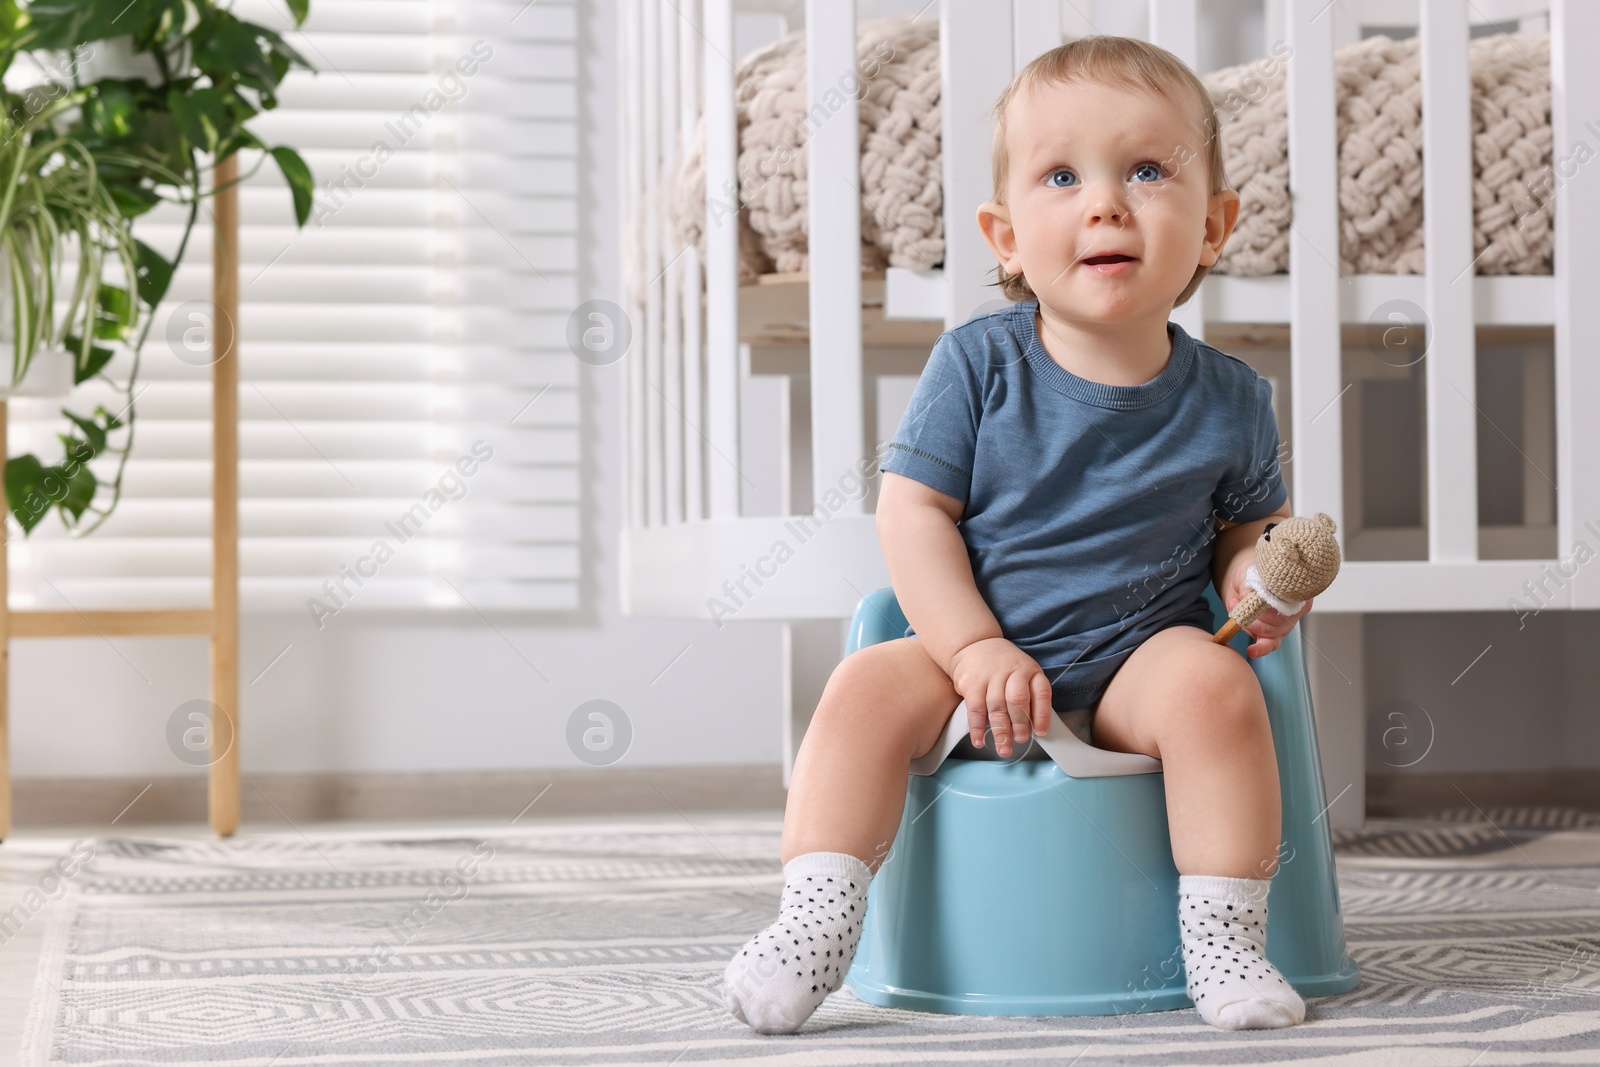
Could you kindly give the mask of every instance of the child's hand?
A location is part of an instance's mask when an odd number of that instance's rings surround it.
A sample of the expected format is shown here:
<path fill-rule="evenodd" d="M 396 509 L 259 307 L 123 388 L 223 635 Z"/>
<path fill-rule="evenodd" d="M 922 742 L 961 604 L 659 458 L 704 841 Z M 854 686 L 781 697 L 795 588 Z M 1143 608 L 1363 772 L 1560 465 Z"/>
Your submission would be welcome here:
<path fill-rule="evenodd" d="M 952 661 L 951 681 L 957 692 L 966 700 L 971 742 L 975 748 L 983 748 L 985 725 L 993 728 L 997 754 L 1003 758 L 1011 757 L 1012 741 L 1026 743 L 1030 735 L 1030 718 L 1033 733 L 1046 734 L 1052 713 L 1052 692 L 1049 680 L 1037 663 L 1013 643 L 1003 638 L 990 638 L 975 642 L 958 651 Z"/>
<path fill-rule="evenodd" d="M 1282 640 L 1293 628 L 1296 622 L 1311 610 L 1315 598 L 1308 598 L 1299 612 L 1292 616 L 1285 616 L 1269 605 L 1243 630 L 1256 639 L 1247 647 L 1247 657 L 1254 658 L 1264 656 L 1278 648 Z M 1245 574 L 1254 559 L 1254 552 L 1246 552 L 1234 561 L 1227 575 L 1223 601 L 1225 610 L 1230 612 L 1249 589 L 1244 583 Z"/>

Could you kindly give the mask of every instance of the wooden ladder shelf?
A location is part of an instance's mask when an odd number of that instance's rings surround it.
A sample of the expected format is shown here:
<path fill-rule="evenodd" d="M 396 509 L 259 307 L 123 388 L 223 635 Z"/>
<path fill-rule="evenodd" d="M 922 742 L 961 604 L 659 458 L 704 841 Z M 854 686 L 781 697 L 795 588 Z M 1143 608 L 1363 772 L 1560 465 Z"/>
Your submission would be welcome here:
<path fill-rule="evenodd" d="M 213 196 L 213 345 L 218 357 L 213 364 L 213 446 L 212 605 L 209 609 L 61 610 L 10 611 L 8 600 L 7 538 L 0 535 L 0 840 L 11 835 L 11 799 L 9 736 L 9 645 L 12 637 L 196 635 L 210 637 L 210 701 L 218 711 L 211 726 L 208 801 L 210 827 L 219 835 L 230 836 L 237 829 L 240 811 L 239 759 L 237 735 L 239 689 L 238 598 L 238 231 L 237 160 L 237 154 L 216 164 L 213 183 L 221 190 Z M 5 401 L 0 399 L 0 446 L 6 441 L 7 413 Z M 0 479 L 0 517 L 9 513 Z"/>

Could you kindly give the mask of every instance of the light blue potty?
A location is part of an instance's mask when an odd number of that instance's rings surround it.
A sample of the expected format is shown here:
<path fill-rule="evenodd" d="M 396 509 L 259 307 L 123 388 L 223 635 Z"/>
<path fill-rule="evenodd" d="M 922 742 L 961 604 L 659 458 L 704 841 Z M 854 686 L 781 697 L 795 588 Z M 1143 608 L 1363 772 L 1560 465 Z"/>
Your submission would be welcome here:
<path fill-rule="evenodd" d="M 871 884 L 862 937 L 846 981 L 858 998 L 877 1005 L 943 1013 L 991 1015 L 1106 1015 L 1189 1007 L 1177 923 L 1177 872 L 1171 854 L 1161 762 L 1140 754 L 1097 749 L 1087 744 L 1087 708 L 1057 713 L 1049 733 L 1011 762 L 993 757 L 992 736 L 979 751 L 969 745 L 964 704 L 955 710 L 943 739 L 912 765 L 906 808 L 892 850 Z M 1308 681 L 1297 627 L 1273 653 L 1250 662 L 1265 693 L 1282 782 L 1283 840 L 1270 894 L 1267 957 L 1304 997 L 1346 992 L 1359 984 L 1359 970 L 1346 949 Z M 864 596 L 851 623 L 846 651 L 902 636 L 907 623 L 890 588 Z M 1205 593 L 1218 630 L 1227 615 L 1209 585 Z M 1229 645 L 1242 654 L 1252 638 L 1242 632 Z"/>

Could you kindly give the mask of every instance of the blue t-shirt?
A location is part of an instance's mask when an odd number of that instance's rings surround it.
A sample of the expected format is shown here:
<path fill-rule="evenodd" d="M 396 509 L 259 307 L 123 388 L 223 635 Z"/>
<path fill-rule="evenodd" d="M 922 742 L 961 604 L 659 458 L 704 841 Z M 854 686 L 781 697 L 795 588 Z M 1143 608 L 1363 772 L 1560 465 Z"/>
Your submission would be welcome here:
<path fill-rule="evenodd" d="M 1279 440 L 1268 381 L 1241 360 L 1196 340 L 1170 321 L 1171 354 L 1165 368 L 1149 382 L 1132 386 L 1103 385 L 1075 375 L 1052 360 L 1036 334 L 1036 298 L 972 320 L 939 336 L 880 468 L 918 480 L 964 502 L 961 529 L 978 590 L 1007 638 L 1036 660 L 1050 678 L 1057 711 L 1095 704 L 1126 657 L 1154 632 L 1185 622 L 1210 630 L 1212 618 L 1204 596 L 1215 546 L 1215 518 L 1244 523 L 1274 513 L 1287 498 L 1278 461 Z"/>

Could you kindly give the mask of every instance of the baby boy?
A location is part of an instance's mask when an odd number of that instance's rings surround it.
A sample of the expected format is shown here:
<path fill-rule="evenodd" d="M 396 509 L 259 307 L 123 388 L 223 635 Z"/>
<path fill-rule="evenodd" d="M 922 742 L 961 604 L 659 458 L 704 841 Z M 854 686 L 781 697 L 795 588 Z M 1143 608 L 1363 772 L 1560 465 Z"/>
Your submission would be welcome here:
<path fill-rule="evenodd" d="M 785 880 L 778 919 L 751 939 L 726 967 L 724 995 L 735 1016 L 765 1034 L 795 1031 L 842 982 L 859 941 L 869 887 L 902 817 L 909 763 L 937 743 L 953 710 L 965 699 L 972 746 L 1006 757 L 1052 727 L 1053 709 L 1087 712 L 1094 746 L 1162 760 L 1187 990 L 1202 1020 L 1225 1029 L 1284 1027 L 1304 1020 L 1304 1001 L 1266 958 L 1267 894 L 1277 865 L 1281 810 L 1276 758 L 1262 691 L 1246 660 L 1211 639 L 1207 581 L 1231 611 L 1262 530 L 1290 515 L 1268 382 L 1243 362 L 1194 339 L 1169 319 L 1217 261 L 1240 210 L 1223 172 L 1216 115 L 1202 82 L 1173 54 L 1138 39 L 1093 35 L 1046 52 L 1021 71 L 995 104 L 994 197 L 977 210 L 1009 308 L 971 320 L 939 337 L 885 458 L 876 525 L 895 593 L 911 625 L 902 638 L 862 648 L 834 669 L 795 759 L 781 841 Z M 1249 626 L 1251 657 L 1269 654 L 1311 605 L 1289 618 L 1270 608 Z M 974 901 L 972 922 L 1028 922 L 1026 911 L 995 913 L 1012 902 Z M 1042 899 L 1042 887 L 1020 887 L 1017 900 Z"/>

